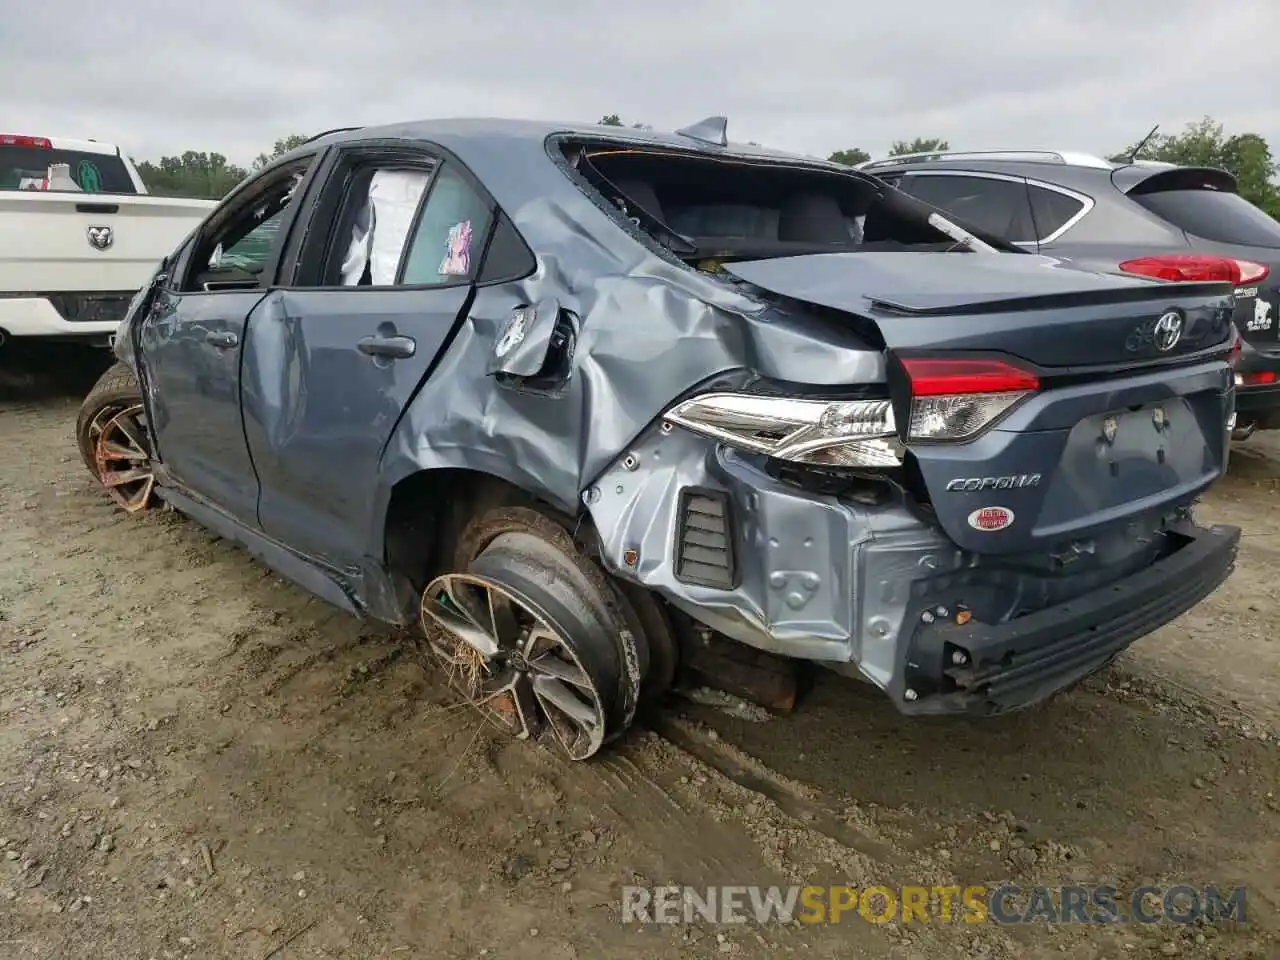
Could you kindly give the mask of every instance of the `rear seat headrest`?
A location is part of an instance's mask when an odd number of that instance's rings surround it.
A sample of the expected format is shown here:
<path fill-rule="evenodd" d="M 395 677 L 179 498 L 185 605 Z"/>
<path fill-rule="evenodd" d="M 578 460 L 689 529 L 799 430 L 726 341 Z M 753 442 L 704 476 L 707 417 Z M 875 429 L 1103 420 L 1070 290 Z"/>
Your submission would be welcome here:
<path fill-rule="evenodd" d="M 783 205 L 780 211 L 777 237 L 781 241 L 793 241 L 813 243 L 850 243 L 853 238 L 847 221 L 837 201 L 828 194 L 806 193 L 791 196 Z"/>

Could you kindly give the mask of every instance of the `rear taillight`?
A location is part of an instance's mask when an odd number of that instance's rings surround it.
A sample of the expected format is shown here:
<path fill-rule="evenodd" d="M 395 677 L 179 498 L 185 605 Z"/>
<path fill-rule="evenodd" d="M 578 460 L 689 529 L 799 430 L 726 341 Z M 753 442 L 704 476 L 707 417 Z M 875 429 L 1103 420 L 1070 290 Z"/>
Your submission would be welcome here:
<path fill-rule="evenodd" d="M 901 361 L 911 388 L 911 401 L 908 440 L 957 442 L 970 439 L 990 426 L 1040 387 L 1039 379 L 1034 373 L 1004 361 L 992 359 L 968 359 L 911 358 Z"/>
<path fill-rule="evenodd" d="M 1266 265 L 1246 260 L 1204 255 L 1170 255 L 1139 258 L 1125 261 L 1119 264 L 1120 269 L 1127 273 L 1169 281 L 1182 282 L 1226 281 L 1237 285 L 1258 283 L 1269 275 L 1271 269 Z"/>
<path fill-rule="evenodd" d="M 1240 278 L 1236 281 L 1238 285 L 1243 284 L 1257 284 L 1268 277 L 1271 269 L 1268 265 L 1260 264 L 1252 261 L 1240 260 L 1232 260 L 1240 270 Z"/>
<path fill-rule="evenodd" d="M 9 146 L 32 147 L 46 149 L 52 149 L 52 143 L 48 138 L 9 134 L 0 134 L 0 146 Z"/>
<path fill-rule="evenodd" d="M 1276 384 L 1278 379 L 1277 374 L 1271 371 L 1246 371 L 1237 373 L 1235 378 L 1237 386 L 1249 386 L 1272 385 Z"/>

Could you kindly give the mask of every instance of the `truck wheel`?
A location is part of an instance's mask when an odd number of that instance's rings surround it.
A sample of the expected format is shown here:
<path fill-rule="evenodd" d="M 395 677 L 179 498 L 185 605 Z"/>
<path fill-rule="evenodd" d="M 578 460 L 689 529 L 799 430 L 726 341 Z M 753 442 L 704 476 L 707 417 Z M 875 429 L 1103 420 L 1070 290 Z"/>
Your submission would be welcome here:
<path fill-rule="evenodd" d="M 130 514 L 140 513 L 150 505 L 154 484 L 149 441 L 146 430 L 145 411 L 139 385 L 131 370 L 125 364 L 115 364 L 103 374 L 82 403 L 76 427 L 76 437 L 82 460 L 114 500 Z"/>

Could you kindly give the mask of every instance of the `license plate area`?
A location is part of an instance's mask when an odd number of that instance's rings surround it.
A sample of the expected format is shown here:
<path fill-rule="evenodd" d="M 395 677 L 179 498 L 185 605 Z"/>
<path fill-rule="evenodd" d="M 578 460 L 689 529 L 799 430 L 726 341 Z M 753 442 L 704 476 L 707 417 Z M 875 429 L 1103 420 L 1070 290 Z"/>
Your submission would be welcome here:
<path fill-rule="evenodd" d="M 1149 464 L 1162 465 L 1168 460 L 1171 436 L 1181 427 L 1185 427 L 1189 414 L 1184 401 L 1176 399 L 1171 401 L 1146 405 L 1139 408 L 1115 411 L 1087 418 L 1072 431 L 1072 442 L 1083 439 L 1082 435 L 1092 434 L 1094 451 L 1099 463 L 1105 465 L 1107 476 L 1117 478 L 1124 472 L 1147 469 Z M 1203 440 L 1196 429 L 1193 442 Z"/>
<path fill-rule="evenodd" d="M 78 323 L 118 323 L 124 316 L 131 297 L 118 294 L 93 295 L 89 294 L 64 294 L 52 298 L 55 307 L 67 322 Z"/>
<path fill-rule="evenodd" d="M 1165 494 L 1194 483 L 1217 470 L 1218 453 L 1210 449 L 1202 424 L 1215 420 L 1218 399 L 1211 395 L 1192 395 L 1091 415 L 1078 422 L 1068 435 L 1053 492 L 1046 496 L 1040 526 L 1051 526 L 1094 514 L 1132 506 L 1137 502 Z M 1222 434 L 1221 423 L 1215 429 Z"/>
<path fill-rule="evenodd" d="M 1256 295 L 1247 296 L 1248 288 L 1242 288 L 1237 291 L 1237 300 L 1233 318 L 1242 335 L 1251 342 L 1262 342 L 1271 343 L 1280 339 L 1280 290 L 1260 288 L 1255 288 Z"/>

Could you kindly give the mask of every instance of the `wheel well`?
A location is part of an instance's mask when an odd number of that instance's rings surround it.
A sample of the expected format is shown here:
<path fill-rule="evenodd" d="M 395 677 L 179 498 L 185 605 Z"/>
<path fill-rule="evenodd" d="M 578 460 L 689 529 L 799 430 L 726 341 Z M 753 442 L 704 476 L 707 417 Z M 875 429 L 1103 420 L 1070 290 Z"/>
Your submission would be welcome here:
<path fill-rule="evenodd" d="M 571 524 L 574 519 L 502 478 L 481 472 L 459 468 L 442 468 L 414 473 L 398 482 L 393 488 L 386 516 L 384 531 L 384 554 L 388 569 L 405 577 L 419 590 L 432 578 L 451 569 L 454 545 L 470 518 L 493 509 L 520 505 L 535 506 L 552 517 Z"/>

